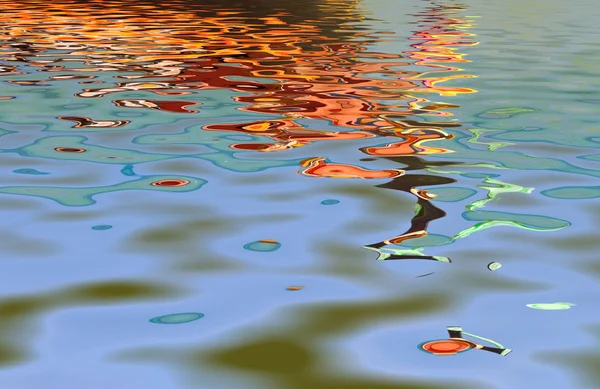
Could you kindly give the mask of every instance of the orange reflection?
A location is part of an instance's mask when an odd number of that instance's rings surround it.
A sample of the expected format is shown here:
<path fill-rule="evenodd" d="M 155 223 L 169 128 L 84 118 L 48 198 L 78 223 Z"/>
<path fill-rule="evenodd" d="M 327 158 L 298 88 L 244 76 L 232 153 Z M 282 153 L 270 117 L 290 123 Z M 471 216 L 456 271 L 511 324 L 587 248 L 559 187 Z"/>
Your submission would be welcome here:
<path fill-rule="evenodd" d="M 257 143 L 233 144 L 229 147 L 242 150 L 271 151 L 276 151 L 288 149 L 294 147 L 301 147 L 316 141 L 345 140 L 356 140 L 376 137 L 373 133 L 358 131 L 344 132 L 340 132 L 309 130 L 302 127 L 290 120 L 271 120 L 269 121 L 263 121 L 233 124 L 216 124 L 203 126 L 203 129 L 217 131 L 229 131 L 241 133 L 248 135 L 257 135 L 266 136 L 279 142 L 273 143 Z"/>
<path fill-rule="evenodd" d="M 76 148 L 60 147 L 53 149 L 58 152 L 75 153 L 82 153 L 86 151 L 86 149 L 80 148 Z"/>
<path fill-rule="evenodd" d="M 150 183 L 153 186 L 174 187 L 184 186 L 190 183 L 190 181 L 189 180 L 177 179 L 169 179 L 165 180 L 162 180 Z"/>
<path fill-rule="evenodd" d="M 149 92 L 160 96 L 189 95 L 208 89 L 228 89 L 242 94 L 233 97 L 235 101 L 246 104 L 238 110 L 282 116 L 284 124 L 275 131 L 270 123 L 262 130 L 249 124 L 239 125 L 239 132 L 248 131 L 275 141 L 232 145 L 236 150 L 281 151 L 325 140 L 352 140 L 378 136 L 402 139 L 383 146 L 365 147 L 361 151 L 374 156 L 445 153 L 448 149 L 422 147 L 423 142 L 439 138 L 432 134 L 442 128 L 417 133 L 412 126 L 399 125 L 398 121 L 410 116 L 452 116 L 442 109 L 457 107 L 446 103 L 431 103 L 422 97 L 413 97 L 414 93 L 435 93 L 443 96 L 474 92 L 467 88 L 439 86 L 445 82 L 469 75 L 433 72 L 423 73 L 401 70 L 411 62 L 447 71 L 461 69 L 448 67 L 448 63 L 465 62 L 462 54 L 456 53 L 455 47 L 477 44 L 469 40 L 472 35 L 458 29 L 468 23 L 452 15 L 453 9 L 436 6 L 421 14 L 425 26 L 410 39 L 421 41 L 406 55 L 367 51 L 366 39 L 378 39 L 376 34 L 355 29 L 351 24 L 364 18 L 359 10 L 360 3 L 323 0 L 306 13 L 314 13 L 314 18 L 293 16 L 302 10 L 269 9 L 264 2 L 256 5 L 261 9 L 237 8 L 224 4 L 223 10 L 215 11 L 210 6 L 170 0 L 168 7 L 146 3 L 124 5 L 116 1 L 77 2 L 70 0 L 40 5 L 36 1 L 12 2 L 1 0 L 0 24 L 7 25 L 19 19 L 19 28 L 6 29 L 5 34 L 11 49 L 0 56 L 7 61 L 27 62 L 44 73 L 70 73 L 49 76 L 47 80 L 13 81 L 39 86 L 49 85 L 43 83 L 93 77 L 102 72 L 118 72 L 120 81 L 114 86 L 83 89 L 77 97 L 92 98 L 136 91 Z M 201 113 L 202 107 L 198 100 L 116 99 L 112 100 L 117 107 L 149 109 L 185 114 Z M 335 126 L 344 127 L 346 131 L 327 132 L 304 128 L 295 119 L 323 119 Z M 20 74 L 15 66 L 0 67 L 0 75 Z M 59 61 L 49 50 L 62 50 Z M 392 114 L 396 119 L 381 118 Z M 198 110 L 187 108 L 196 105 Z"/>
<path fill-rule="evenodd" d="M 477 91 L 471 88 L 449 87 L 442 87 L 438 85 L 445 82 L 454 80 L 475 77 L 467 74 L 447 74 L 461 72 L 463 69 L 450 65 L 456 63 L 471 62 L 464 58 L 464 54 L 456 52 L 457 48 L 476 45 L 479 43 L 470 39 L 476 35 L 464 31 L 472 26 L 469 21 L 456 17 L 456 12 L 466 9 L 461 6 L 447 6 L 439 5 L 418 14 L 422 19 L 425 29 L 416 31 L 411 40 L 416 40 L 421 42 L 411 45 L 414 49 L 406 52 L 410 58 L 416 60 L 414 64 L 441 69 L 436 71 L 421 74 L 415 77 L 408 77 L 409 80 L 421 82 L 422 88 L 415 88 L 415 92 L 438 93 L 442 96 L 452 96 L 463 93 L 473 93 Z"/>
<path fill-rule="evenodd" d="M 404 170 L 389 169 L 391 170 L 368 170 L 360 167 L 344 164 L 328 163 L 325 158 L 321 157 L 307 159 L 301 162 L 301 166 L 304 168 L 299 173 L 303 175 L 316 177 L 339 178 L 360 178 L 365 179 L 388 178 L 398 177 L 404 174 Z"/>
<path fill-rule="evenodd" d="M 462 93 L 473 93 L 477 90 L 468 88 L 442 87 L 438 84 L 460 78 L 469 78 L 474 77 L 459 72 L 463 71 L 452 64 L 468 62 L 462 54 L 456 52 L 457 47 L 472 46 L 478 44 L 471 39 L 475 35 L 465 32 L 470 26 L 469 22 L 456 16 L 457 12 L 466 8 L 458 6 L 454 7 L 435 5 L 418 15 L 420 27 L 410 39 L 419 42 L 410 46 L 414 49 L 404 53 L 415 61 L 415 65 L 426 66 L 434 70 L 416 75 L 407 76 L 405 79 L 418 84 L 414 92 L 452 96 Z M 453 127 L 459 123 L 414 122 L 404 119 L 398 120 L 385 115 L 383 119 L 389 121 L 392 130 L 405 140 L 377 147 L 366 147 L 360 150 L 366 153 L 386 157 L 405 157 L 401 160 L 409 165 L 406 170 L 415 170 L 409 164 L 416 164 L 423 168 L 427 165 L 418 158 L 410 155 L 441 153 L 451 151 L 443 148 L 428 148 L 420 145 L 425 141 L 432 141 L 436 139 L 452 139 L 452 134 L 448 135 L 441 129 L 445 127 Z M 428 235 L 427 228 L 431 221 L 444 217 L 446 213 L 431 202 L 436 195 L 418 187 L 425 185 L 439 185 L 451 183 L 456 181 L 445 177 L 414 174 L 410 174 L 377 187 L 399 190 L 410 193 L 416 197 L 419 210 L 411 222 L 411 226 L 406 232 L 364 247 L 378 249 L 391 244 L 399 244 L 410 239 L 422 238 Z M 411 110 L 421 116 L 437 112 L 439 116 L 453 116 L 449 113 L 439 111 L 446 108 L 456 108 L 458 106 L 444 102 L 432 102 L 423 97 L 415 97 L 408 104 Z M 411 254 L 392 255 L 389 259 L 437 259 L 431 256 L 416 256 Z"/>
<path fill-rule="evenodd" d="M 148 109 L 178 114 L 201 115 L 209 106 L 198 101 L 205 92 L 226 90 L 243 113 L 269 115 L 263 119 L 238 123 L 234 114 L 230 122 L 203 126 L 204 131 L 226 131 L 261 137 L 264 141 L 230 144 L 232 149 L 262 152 L 286 151 L 323 141 L 351 141 L 382 137 L 385 144 L 359 148 L 362 153 L 394 161 L 415 159 L 419 156 L 452 152 L 448 148 L 423 146 L 425 142 L 450 140 L 454 136 L 443 129 L 461 125 L 447 120 L 458 105 L 428 100 L 433 96 L 447 97 L 477 91 L 457 85 L 454 81 L 474 77 L 466 74 L 456 65 L 469 61 L 456 49 L 478 44 L 468 32 L 469 22 L 456 16 L 464 7 L 432 6 L 420 14 L 411 49 L 403 53 L 373 52 L 370 43 L 380 39 L 379 34 L 356 26 L 363 18 L 358 1 L 320 0 L 305 8 L 282 4 L 274 10 L 271 2 L 256 0 L 235 5 L 226 0 L 199 2 L 169 0 L 167 4 L 105 0 L 42 2 L 31 0 L 16 2 L 1 0 L 0 24 L 3 34 L 0 75 L 16 86 L 43 88 L 74 80 L 100 79 L 103 73 L 116 74 L 114 83 L 106 84 L 99 80 L 82 81 L 76 98 L 91 99 L 111 95 L 112 103 L 119 109 Z M 430 203 L 432 195 L 418 188 L 426 177 L 405 176 L 402 170 L 369 170 L 358 166 L 336 163 L 318 157 L 303 160 L 300 174 L 314 177 L 376 179 L 401 177 L 387 186 L 413 194 L 422 208 L 409 231 L 373 245 L 379 247 L 426 235 L 427 223 L 446 215 Z M 75 121 L 76 128 L 123 126 L 129 121 L 104 120 L 62 115 L 60 119 Z M 23 80 L 22 63 L 35 68 L 35 80 Z M 189 184 L 184 180 L 164 180 L 151 184 L 158 186 L 177 186 Z M 426 67 L 425 73 L 405 69 L 413 65 Z M 84 149 L 56 148 L 61 152 L 84 152 Z M 336 130 L 313 129 L 324 122 Z"/>
<path fill-rule="evenodd" d="M 455 136 L 451 134 L 449 135 L 440 130 L 434 129 L 416 129 L 412 130 L 404 131 L 398 136 L 406 140 L 402 142 L 398 142 L 379 147 L 369 147 L 361 148 L 360 150 L 367 154 L 377 156 L 398 156 L 416 154 L 426 154 L 445 153 L 450 152 L 450 150 L 439 148 L 432 148 L 421 146 L 421 144 L 427 141 L 439 139 L 451 139 Z"/>

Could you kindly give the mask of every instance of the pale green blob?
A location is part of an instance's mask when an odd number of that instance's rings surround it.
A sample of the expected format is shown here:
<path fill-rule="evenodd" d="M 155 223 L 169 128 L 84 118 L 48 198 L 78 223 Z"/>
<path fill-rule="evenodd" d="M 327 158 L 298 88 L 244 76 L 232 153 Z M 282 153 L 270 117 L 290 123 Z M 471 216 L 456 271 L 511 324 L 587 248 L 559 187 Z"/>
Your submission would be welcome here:
<path fill-rule="evenodd" d="M 585 199 L 596 198 L 600 197 L 600 186 L 591 186 L 587 187 L 583 186 L 573 186 L 569 187 L 563 187 L 546 190 L 539 192 L 544 195 L 552 198 L 565 199 Z"/>
<path fill-rule="evenodd" d="M 148 190 L 168 192 L 188 192 L 201 188 L 208 181 L 198 178 L 183 176 L 161 176 L 146 176 L 137 180 L 129 181 L 114 185 L 101 187 L 88 187 L 84 188 L 39 186 L 20 186 L 0 187 L 0 193 L 41 197 L 53 200 L 65 206 L 85 206 L 92 205 L 97 202 L 92 197 L 99 194 L 128 190 Z M 186 180 L 191 181 L 186 185 L 177 187 L 157 186 L 150 185 L 154 182 L 162 180 Z"/>
<path fill-rule="evenodd" d="M 436 201 L 447 202 L 458 202 L 466 199 L 476 194 L 477 192 L 476 190 L 468 188 L 456 187 L 441 187 L 431 191 L 437 196 L 432 200 Z"/>
<path fill-rule="evenodd" d="M 415 216 L 419 214 L 421 212 L 422 208 L 423 208 L 421 204 L 417 203 L 416 205 L 415 203 Z"/>
<path fill-rule="evenodd" d="M 526 306 L 530 308 L 541 310 L 563 310 L 570 309 L 571 306 L 575 306 L 575 304 L 562 302 L 558 302 L 554 303 L 541 303 L 527 304 Z"/>
<path fill-rule="evenodd" d="M 500 269 L 502 266 L 502 264 L 498 262 L 492 262 L 487 265 L 489 266 L 487 266 L 490 271 L 494 271 Z"/>

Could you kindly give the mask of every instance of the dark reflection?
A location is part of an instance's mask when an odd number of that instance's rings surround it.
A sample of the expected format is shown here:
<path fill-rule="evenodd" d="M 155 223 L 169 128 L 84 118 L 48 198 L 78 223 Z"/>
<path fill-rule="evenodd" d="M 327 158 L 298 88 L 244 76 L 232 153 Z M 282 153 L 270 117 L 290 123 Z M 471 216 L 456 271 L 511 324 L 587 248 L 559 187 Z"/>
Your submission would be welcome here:
<path fill-rule="evenodd" d="M 595 339 L 593 347 L 583 348 L 577 350 L 549 349 L 539 352 L 534 355 L 534 360 L 547 364 L 553 367 L 565 367 L 570 370 L 575 381 L 580 383 L 587 388 L 596 388 L 600 379 L 600 371 L 597 366 L 600 366 L 600 355 L 597 348 L 600 343 L 600 325 L 597 324 L 590 328 L 586 328 L 586 332 L 589 332 Z"/>
<path fill-rule="evenodd" d="M 130 280 L 116 281 L 89 283 L 83 285 L 67 287 L 48 292 L 27 296 L 14 296 L 0 300 L 0 322 L 2 322 L 2 331 L 0 331 L 0 365 L 8 365 L 20 363 L 32 357 L 32 352 L 28 349 L 28 345 L 35 333 L 35 318 L 47 311 L 64 309 L 68 307 L 79 306 L 89 306 L 97 304 L 115 304 L 130 301 L 139 301 L 151 299 L 160 299 L 182 295 L 182 290 L 170 286 Z"/>
<path fill-rule="evenodd" d="M 449 383 L 432 379 L 425 380 L 394 377 L 367 377 L 351 372 L 352 358 L 340 352 L 335 345 L 326 343 L 329 339 L 364 331 L 375 323 L 382 323 L 389 320 L 397 322 L 415 320 L 440 311 L 452 309 L 454 304 L 459 304 L 460 298 L 439 292 L 410 293 L 409 295 L 387 299 L 313 304 L 286 308 L 277 312 L 286 325 L 271 325 L 280 321 L 271 319 L 266 323 L 260 323 L 246 329 L 251 336 L 242 338 L 232 344 L 209 347 L 197 346 L 187 349 L 163 347 L 125 351 L 113 356 L 118 360 L 174 364 L 191 383 L 203 377 L 202 369 L 225 369 L 223 373 L 236 372 L 250 374 L 265 380 L 264 388 L 299 389 L 311 388 L 324 389 L 338 388 L 343 389 L 455 389 L 478 388 L 482 386 L 464 381 Z M 405 351 L 399 351 L 403 356 Z"/>
<path fill-rule="evenodd" d="M 456 180 L 441 176 L 418 174 L 408 174 L 395 178 L 385 184 L 377 185 L 378 188 L 397 190 L 415 195 L 419 211 L 412 219 L 410 228 L 402 234 L 386 240 L 364 246 L 378 249 L 390 244 L 399 244 L 408 239 L 419 238 L 427 235 L 426 229 L 431 221 L 441 218 L 446 216 L 446 212 L 435 206 L 423 192 L 415 189 L 425 186 L 445 185 L 456 182 Z M 457 165 L 461 162 L 428 162 L 420 157 L 399 157 L 385 158 L 395 162 L 402 163 L 406 165 L 403 169 L 407 171 L 421 170 L 431 166 L 436 166 Z M 410 259 L 437 260 L 435 256 L 417 255 L 391 254 L 385 259 L 389 260 Z"/>
<path fill-rule="evenodd" d="M 307 348 L 299 342 L 295 342 L 285 338 L 281 339 L 272 338 L 267 340 L 251 342 L 228 350 L 227 349 L 216 353 L 212 359 L 214 363 L 256 372 L 261 372 L 271 374 L 295 374 L 307 372 L 310 368 L 314 368 L 314 357 Z"/>
<path fill-rule="evenodd" d="M 461 93 L 471 93 L 476 91 L 466 88 L 440 87 L 439 83 L 456 78 L 471 77 L 467 75 L 452 75 L 453 71 L 462 70 L 451 65 L 460 62 L 465 62 L 461 55 L 455 52 L 455 47 L 477 44 L 469 41 L 471 35 L 456 27 L 463 21 L 455 17 L 456 12 L 464 10 L 465 6 L 451 6 L 433 4 L 430 8 L 416 15 L 418 19 L 415 23 L 419 25 L 411 39 L 418 42 L 411 45 L 412 50 L 405 52 L 408 57 L 414 59 L 416 64 L 433 68 L 433 70 L 407 79 L 420 82 L 423 87 L 412 90 L 449 96 Z M 397 132 L 400 128 L 400 136 L 404 136 L 405 141 L 378 147 L 368 147 L 360 150 L 370 155 L 384 157 L 388 160 L 406 165 L 403 169 L 407 172 L 435 166 L 457 165 L 461 162 L 428 162 L 411 154 L 428 154 L 449 152 L 450 150 L 435 148 L 425 148 L 419 145 L 424 141 L 439 139 L 452 139 L 453 135 L 441 131 L 445 128 L 461 127 L 459 122 L 421 121 L 407 118 L 398 113 L 384 117 Z M 384 254 L 378 250 L 392 244 L 399 244 L 409 239 L 421 238 L 428 235 L 427 228 L 430 222 L 446 216 L 446 212 L 431 203 L 435 197 L 420 187 L 450 184 L 457 180 L 440 176 L 420 174 L 406 174 L 376 187 L 402 191 L 417 196 L 417 214 L 412 218 L 410 228 L 400 235 L 378 242 L 364 246 L 378 251 L 381 259 L 391 260 L 410 259 L 441 260 L 449 262 L 451 258 L 413 254 Z M 434 103 L 422 98 L 408 104 L 417 116 L 436 113 L 440 116 L 449 116 L 450 114 L 438 111 L 442 108 L 457 108 L 458 106 L 445 103 Z"/>
<path fill-rule="evenodd" d="M 470 388 L 470 385 L 461 384 L 457 385 L 409 380 L 353 377 L 349 372 L 343 376 L 319 372 L 326 362 L 310 351 L 306 344 L 297 340 L 272 338 L 270 339 L 256 340 L 240 346 L 222 350 L 214 354 L 209 361 L 215 364 L 248 371 L 252 373 L 267 374 L 275 379 L 272 388 L 293 389 L 303 389 L 307 388 L 324 389 L 446 389 Z M 205 358 L 198 358 L 197 363 L 204 364 Z"/>
<path fill-rule="evenodd" d="M 417 199 L 417 203 L 420 207 L 418 213 L 411 219 L 411 227 L 405 232 L 400 235 L 394 237 L 383 241 L 368 245 L 366 247 L 380 248 L 389 244 L 399 244 L 405 240 L 415 238 L 423 237 L 427 235 L 426 231 L 428 224 L 432 221 L 446 216 L 446 212 L 432 204 L 430 200 L 422 195 L 416 195 Z M 456 182 L 456 180 L 448 178 L 425 175 L 406 175 L 395 179 L 385 184 L 379 185 L 376 187 L 398 190 L 413 194 L 414 188 L 421 186 L 441 185 Z M 404 259 L 415 258 L 409 256 L 405 258 L 401 257 L 394 257 L 389 259 Z M 433 259 L 433 257 L 427 257 L 419 256 L 420 259 Z"/>
<path fill-rule="evenodd" d="M 75 122 L 77 124 L 72 128 L 114 128 L 121 127 L 126 125 L 131 122 L 127 120 L 94 120 L 90 118 L 84 117 L 60 116 L 59 115 L 58 119 L 67 120 Z"/>

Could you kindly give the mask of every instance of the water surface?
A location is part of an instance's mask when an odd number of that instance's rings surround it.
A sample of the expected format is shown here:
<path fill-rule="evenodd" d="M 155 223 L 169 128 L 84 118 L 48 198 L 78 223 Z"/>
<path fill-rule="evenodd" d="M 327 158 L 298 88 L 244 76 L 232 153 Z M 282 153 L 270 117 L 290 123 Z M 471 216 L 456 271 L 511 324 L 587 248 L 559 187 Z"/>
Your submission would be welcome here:
<path fill-rule="evenodd" d="M 378 389 L 397 388 L 597 388 L 599 322 L 595 315 L 600 269 L 596 256 L 600 185 L 598 120 L 599 54 L 595 48 L 600 10 L 594 2 L 510 1 L 494 3 L 414 0 L 201 2 L 61 1 L 0 2 L 0 123 L 2 239 L 0 269 L 5 278 L 0 293 L 0 375 L 8 387 L 62 389 L 136 386 L 161 389 L 200 388 Z M 513 351 L 505 355 L 473 349 L 443 358 L 418 349 L 420 343 L 470 334 L 477 344 L 492 340 Z M 558 302 L 570 309 L 530 309 Z"/>

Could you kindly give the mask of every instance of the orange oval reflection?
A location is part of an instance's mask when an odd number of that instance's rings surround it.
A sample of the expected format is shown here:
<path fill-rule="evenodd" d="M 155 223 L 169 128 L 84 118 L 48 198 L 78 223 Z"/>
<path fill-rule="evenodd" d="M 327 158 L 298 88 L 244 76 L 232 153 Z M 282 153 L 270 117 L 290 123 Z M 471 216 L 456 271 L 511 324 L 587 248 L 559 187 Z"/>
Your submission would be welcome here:
<path fill-rule="evenodd" d="M 168 179 L 166 180 L 162 180 L 154 182 L 152 182 L 151 186 L 175 187 L 184 186 L 190 183 L 190 181 L 189 180 L 177 179 Z"/>
<path fill-rule="evenodd" d="M 370 170 L 351 165 L 343 164 L 327 163 L 323 157 L 317 157 L 304 160 L 300 163 L 304 168 L 299 173 L 303 175 L 318 177 L 337 178 L 359 178 L 366 179 L 391 178 L 403 175 L 405 171 L 399 170 Z"/>
<path fill-rule="evenodd" d="M 458 353 L 463 352 L 476 347 L 476 345 L 472 343 L 465 340 L 460 339 L 449 339 L 445 340 L 437 340 L 424 343 L 419 346 L 422 350 L 435 355 L 454 355 Z"/>
<path fill-rule="evenodd" d="M 86 149 L 80 148 L 76 148 L 60 147 L 53 149 L 58 152 L 75 153 L 81 153 L 86 151 Z"/>

